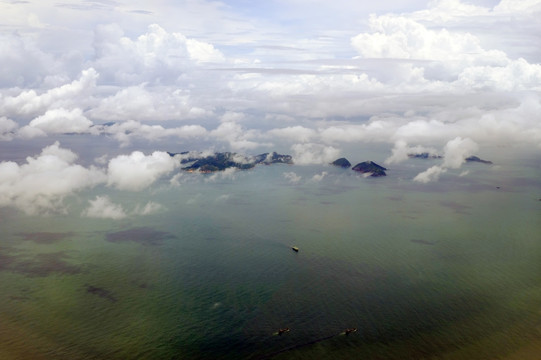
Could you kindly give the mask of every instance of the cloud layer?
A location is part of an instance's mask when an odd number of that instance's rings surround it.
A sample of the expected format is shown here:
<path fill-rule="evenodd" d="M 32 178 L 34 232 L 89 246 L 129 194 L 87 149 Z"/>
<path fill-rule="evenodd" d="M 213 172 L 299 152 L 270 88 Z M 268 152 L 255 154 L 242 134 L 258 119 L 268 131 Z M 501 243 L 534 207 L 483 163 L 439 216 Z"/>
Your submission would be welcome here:
<path fill-rule="evenodd" d="M 198 0 L 183 2 L 168 0 L 152 3 L 63 1 L 44 0 L 39 2 L 2 2 L 0 8 L 5 20 L 0 35 L 0 143 L 8 149 L 10 142 L 50 141 L 43 151 L 19 164 L 2 157 L 0 206 L 12 205 L 31 213 L 61 210 L 66 197 L 101 185 L 122 191 L 137 191 L 153 185 L 159 178 L 173 176 L 177 166 L 165 152 L 164 144 L 173 144 L 184 150 L 223 150 L 256 153 L 267 151 L 291 152 L 297 164 L 327 164 L 351 148 L 376 144 L 386 150 L 387 164 L 398 164 L 412 151 L 444 154 L 443 162 L 421 173 L 415 179 L 422 182 L 434 181 L 448 170 L 459 167 L 466 155 L 498 147 L 541 150 L 541 47 L 532 45 L 541 43 L 541 0 L 462 1 L 458 0 L 414 1 L 403 3 L 398 11 L 395 2 L 381 1 L 368 5 L 339 0 L 331 7 L 323 1 L 274 1 L 258 4 Z M 90 148 L 95 137 L 113 138 L 121 147 L 131 148 L 125 155 L 113 156 L 102 168 L 79 165 L 74 153 L 55 142 L 69 133 Z M 90 217 L 94 209 L 110 209 L 112 214 L 123 213 L 107 198 L 98 196 L 85 212 Z M 34 179 L 39 179 L 47 185 L 27 191 Z M 142 144 L 150 151 L 133 148 Z M 138 212 L 151 212 L 143 206 Z"/>

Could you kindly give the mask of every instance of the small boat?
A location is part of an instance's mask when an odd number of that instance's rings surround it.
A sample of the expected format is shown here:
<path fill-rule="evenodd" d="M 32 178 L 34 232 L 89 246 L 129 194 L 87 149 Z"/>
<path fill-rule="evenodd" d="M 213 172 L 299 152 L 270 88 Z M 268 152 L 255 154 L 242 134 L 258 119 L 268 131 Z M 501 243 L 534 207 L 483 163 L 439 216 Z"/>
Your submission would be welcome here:
<path fill-rule="evenodd" d="M 349 334 L 357 331 L 357 328 L 347 328 L 344 333 L 346 334 L 344 335 L 349 335 Z"/>
<path fill-rule="evenodd" d="M 281 335 L 290 331 L 290 328 L 280 328 L 278 331 L 278 335 Z"/>
<path fill-rule="evenodd" d="M 295 246 L 293 246 L 292 249 L 293 251 L 298 252 L 299 250 L 299 248 Z"/>

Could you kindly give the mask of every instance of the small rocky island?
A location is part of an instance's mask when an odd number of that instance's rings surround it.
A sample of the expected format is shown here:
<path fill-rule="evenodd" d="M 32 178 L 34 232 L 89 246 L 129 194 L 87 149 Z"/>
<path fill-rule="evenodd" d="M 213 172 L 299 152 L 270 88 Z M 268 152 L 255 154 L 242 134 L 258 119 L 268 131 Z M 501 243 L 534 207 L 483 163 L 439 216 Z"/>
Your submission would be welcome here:
<path fill-rule="evenodd" d="M 493 162 L 492 161 L 480 159 L 479 157 L 475 156 L 472 156 L 465 158 L 465 161 L 468 162 L 477 162 L 485 164 L 493 164 Z"/>
<path fill-rule="evenodd" d="M 345 158 L 339 158 L 331 163 L 332 165 L 344 168 L 348 168 L 351 167 L 351 163 Z"/>
<path fill-rule="evenodd" d="M 443 156 L 426 152 L 421 152 L 423 153 L 409 153 L 408 156 L 409 158 L 422 159 L 439 159 L 443 158 Z M 467 162 L 477 162 L 485 164 L 493 164 L 493 162 L 491 161 L 480 159 L 479 157 L 475 156 L 471 156 L 464 159 Z"/>
<path fill-rule="evenodd" d="M 427 152 L 424 152 L 420 153 L 409 153 L 408 156 L 409 158 L 428 159 L 439 159 L 443 157 L 440 155 L 435 154 L 431 154 Z"/>
<path fill-rule="evenodd" d="M 225 170 L 229 168 L 235 168 L 243 170 L 252 168 L 259 164 L 263 164 L 267 165 L 279 163 L 289 164 L 293 163 L 291 155 L 283 155 L 275 152 L 269 153 L 265 153 L 254 156 L 245 156 L 237 153 L 229 152 L 219 152 L 209 155 L 203 155 L 202 153 L 188 152 L 175 153 L 167 152 L 172 157 L 179 156 L 181 164 L 190 164 L 182 169 L 190 172 L 197 171 L 207 173 Z"/>
<path fill-rule="evenodd" d="M 365 174 L 371 174 L 368 176 L 375 177 L 386 176 L 385 170 L 387 170 L 387 169 L 371 161 L 366 161 L 355 165 L 352 169 L 352 170 Z"/>

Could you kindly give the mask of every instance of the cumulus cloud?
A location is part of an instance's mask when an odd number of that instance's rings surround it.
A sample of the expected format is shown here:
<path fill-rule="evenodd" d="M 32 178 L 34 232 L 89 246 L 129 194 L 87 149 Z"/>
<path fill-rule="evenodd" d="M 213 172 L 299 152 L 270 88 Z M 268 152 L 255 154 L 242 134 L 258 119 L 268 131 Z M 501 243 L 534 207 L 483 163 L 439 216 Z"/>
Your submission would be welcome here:
<path fill-rule="evenodd" d="M 410 154 L 417 154 L 426 153 L 430 156 L 438 156 L 436 149 L 430 147 L 426 147 L 421 145 L 413 146 L 409 146 L 404 140 L 398 140 L 395 144 L 392 150 L 392 155 L 385 160 L 385 164 L 390 164 L 399 163 L 403 161 L 408 159 Z"/>
<path fill-rule="evenodd" d="M 81 109 L 77 108 L 70 110 L 62 108 L 48 110 L 44 115 L 42 115 L 36 118 L 29 123 L 28 127 L 38 129 L 47 134 L 76 133 L 83 133 L 88 132 L 93 124 L 89 119 L 84 116 Z"/>
<path fill-rule="evenodd" d="M 284 172 L 283 175 L 290 183 L 297 183 L 303 178 L 294 172 Z"/>
<path fill-rule="evenodd" d="M 319 182 L 323 180 L 324 176 L 325 178 L 327 174 L 328 176 L 328 172 L 324 171 L 323 172 L 319 174 L 316 174 L 310 179 L 315 182 Z"/>
<path fill-rule="evenodd" d="M 479 147 L 475 142 L 468 138 L 464 139 L 460 137 L 457 137 L 447 143 L 444 149 L 444 159 L 443 166 L 449 168 L 458 168 L 464 163 L 466 158 L 472 155 L 477 151 Z"/>
<path fill-rule="evenodd" d="M 295 164 L 303 165 L 312 164 L 327 164 L 335 160 L 339 156 L 340 150 L 331 146 L 327 146 L 319 144 L 313 143 L 304 143 L 300 144 L 294 144 L 292 147 L 293 153 L 293 160 Z"/>
<path fill-rule="evenodd" d="M 461 66 L 470 65 L 504 65 L 508 60 L 504 52 L 496 50 L 486 50 L 481 47 L 479 39 L 470 33 L 451 32 L 445 29 L 433 30 L 410 18 L 402 16 L 387 15 L 379 16 L 372 15 L 368 23 L 372 33 L 362 33 L 352 38 L 352 45 L 358 51 L 360 55 L 366 58 L 384 58 L 407 59 L 434 60 L 449 62 L 459 62 Z"/>
<path fill-rule="evenodd" d="M 29 214 L 33 214 L 45 212 L 52 212 L 65 211 L 63 200 L 68 196 L 85 189 L 90 188 L 106 181 L 106 176 L 102 170 L 94 167 L 86 168 L 75 163 L 77 155 L 70 150 L 61 148 L 59 142 L 44 148 L 40 154 L 34 157 L 26 157 L 26 163 L 21 165 L 10 161 L 0 163 L 0 206 L 13 206 Z"/>
<path fill-rule="evenodd" d="M 152 201 L 148 201 L 144 206 L 137 205 L 135 209 L 133 210 L 133 214 L 140 215 L 147 215 L 154 214 L 164 209 L 163 205 L 156 203 Z"/>
<path fill-rule="evenodd" d="M 8 34 L 4 33 L 0 33 L 0 48 L 5 49 L 9 49 L 9 51 L 0 51 L 0 83 L 7 87 L 35 85 L 40 82 L 43 78 L 57 70 L 54 56 L 51 54 L 41 49 L 32 37 L 13 32 Z"/>
<path fill-rule="evenodd" d="M 164 83 L 173 83 L 185 73 L 186 69 L 207 62 L 224 62 L 225 56 L 211 44 L 193 39 L 188 38 L 180 33 L 169 33 L 157 24 L 150 25 L 147 32 L 134 39 L 125 36 L 122 28 L 116 24 L 100 25 L 95 30 L 94 48 L 96 57 L 95 66 L 107 79 L 122 84 L 138 84 L 143 82 Z"/>
<path fill-rule="evenodd" d="M 175 137 L 180 139 L 197 138 L 205 137 L 209 133 L 206 129 L 200 125 L 185 125 L 178 127 L 165 127 L 161 125 L 146 125 L 134 120 L 130 120 L 108 126 L 100 126 L 98 132 L 111 135 L 120 142 L 121 146 L 125 146 L 129 144 L 133 138 L 141 138 L 154 141 L 167 137 Z"/>
<path fill-rule="evenodd" d="M 445 173 L 449 168 L 454 169 L 460 168 L 465 161 L 466 158 L 474 154 L 479 148 L 475 142 L 468 138 L 455 137 L 455 139 L 448 141 L 444 148 L 444 159 L 442 164 L 433 166 L 425 171 L 415 176 L 413 180 L 418 182 L 427 183 L 431 181 L 437 181 L 441 174 Z M 461 176 L 467 175 L 463 172 Z"/>
<path fill-rule="evenodd" d="M 427 171 L 422 172 L 415 176 L 413 180 L 418 182 L 425 183 L 438 180 L 441 174 L 445 173 L 447 170 L 441 166 L 435 165 L 426 170 Z"/>
<path fill-rule="evenodd" d="M 156 87 L 150 88 L 145 84 L 136 85 L 123 88 L 113 95 L 103 99 L 94 107 L 89 111 L 89 115 L 95 118 L 106 121 L 123 121 L 127 120 L 152 121 L 183 120 L 199 118 L 213 115 L 212 109 L 208 110 L 194 105 L 189 92 L 181 89 L 168 87 Z"/>
<path fill-rule="evenodd" d="M 249 130 L 245 129 L 238 123 L 231 121 L 221 123 L 216 129 L 215 129 L 210 132 L 210 135 L 215 138 L 222 141 L 227 141 L 233 150 L 239 150 L 252 149 L 258 147 L 260 144 L 252 140 L 253 139 L 259 137 L 259 131 L 255 130 Z"/>
<path fill-rule="evenodd" d="M 31 117 L 42 114 L 48 110 L 58 108 L 68 108 L 80 106 L 84 106 L 90 100 L 90 96 L 96 88 L 96 82 L 99 75 L 92 67 L 82 71 L 80 77 L 72 82 L 55 88 L 50 89 L 39 95 L 36 90 L 26 90 L 21 92 L 15 96 L 7 96 L 0 99 L 0 103 L 6 113 L 15 116 Z"/>
<path fill-rule="evenodd" d="M 291 140 L 305 142 L 309 142 L 316 135 L 316 131 L 312 129 L 301 126 L 297 125 L 299 126 L 294 126 L 283 128 L 269 130 L 268 134 L 273 136 L 286 138 Z"/>
<path fill-rule="evenodd" d="M 114 158 L 109 161 L 107 173 L 108 178 L 107 184 L 120 190 L 139 191 L 149 186 L 161 177 L 170 173 L 179 166 L 179 163 L 165 152 L 154 151 L 151 155 L 146 155 L 139 151 L 135 151 L 128 155 L 121 155 Z"/>
<path fill-rule="evenodd" d="M 89 200 L 90 206 L 82 211 L 82 216 L 94 218 L 112 219 L 116 220 L 126 218 L 127 215 L 122 206 L 117 204 L 113 203 L 108 196 L 98 196 L 93 200 Z"/>

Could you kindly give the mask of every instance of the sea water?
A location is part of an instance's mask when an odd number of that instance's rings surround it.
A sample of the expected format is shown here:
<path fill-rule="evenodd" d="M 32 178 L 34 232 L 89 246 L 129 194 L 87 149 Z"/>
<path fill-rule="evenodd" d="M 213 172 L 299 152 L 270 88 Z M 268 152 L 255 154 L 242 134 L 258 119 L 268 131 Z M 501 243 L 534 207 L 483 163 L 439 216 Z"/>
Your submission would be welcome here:
<path fill-rule="evenodd" d="M 351 171 L 330 166 L 262 165 L 251 170 L 212 174 L 181 174 L 173 185 L 166 178 L 143 192 L 121 192 L 99 187 L 66 199 L 67 213 L 31 216 L 9 208 L 0 209 L 1 242 L 0 250 L 0 358 L 5 359 L 471 359 L 538 359 L 541 351 L 541 187 L 539 162 L 534 158 L 520 162 L 505 161 L 491 165 L 471 163 L 443 175 L 438 182 L 423 184 L 412 181 L 414 175 L 440 161 L 412 159 L 391 167 L 386 178 L 366 178 Z M 106 195 L 129 210 L 150 200 L 163 206 L 157 213 L 118 220 L 92 219 L 80 215 L 96 195 Z M 357 328 L 356 332 L 345 335 L 346 328 Z M 278 336 L 278 330 L 287 327 L 291 330 Z M 295 182 L 284 174 L 294 172 Z"/>

